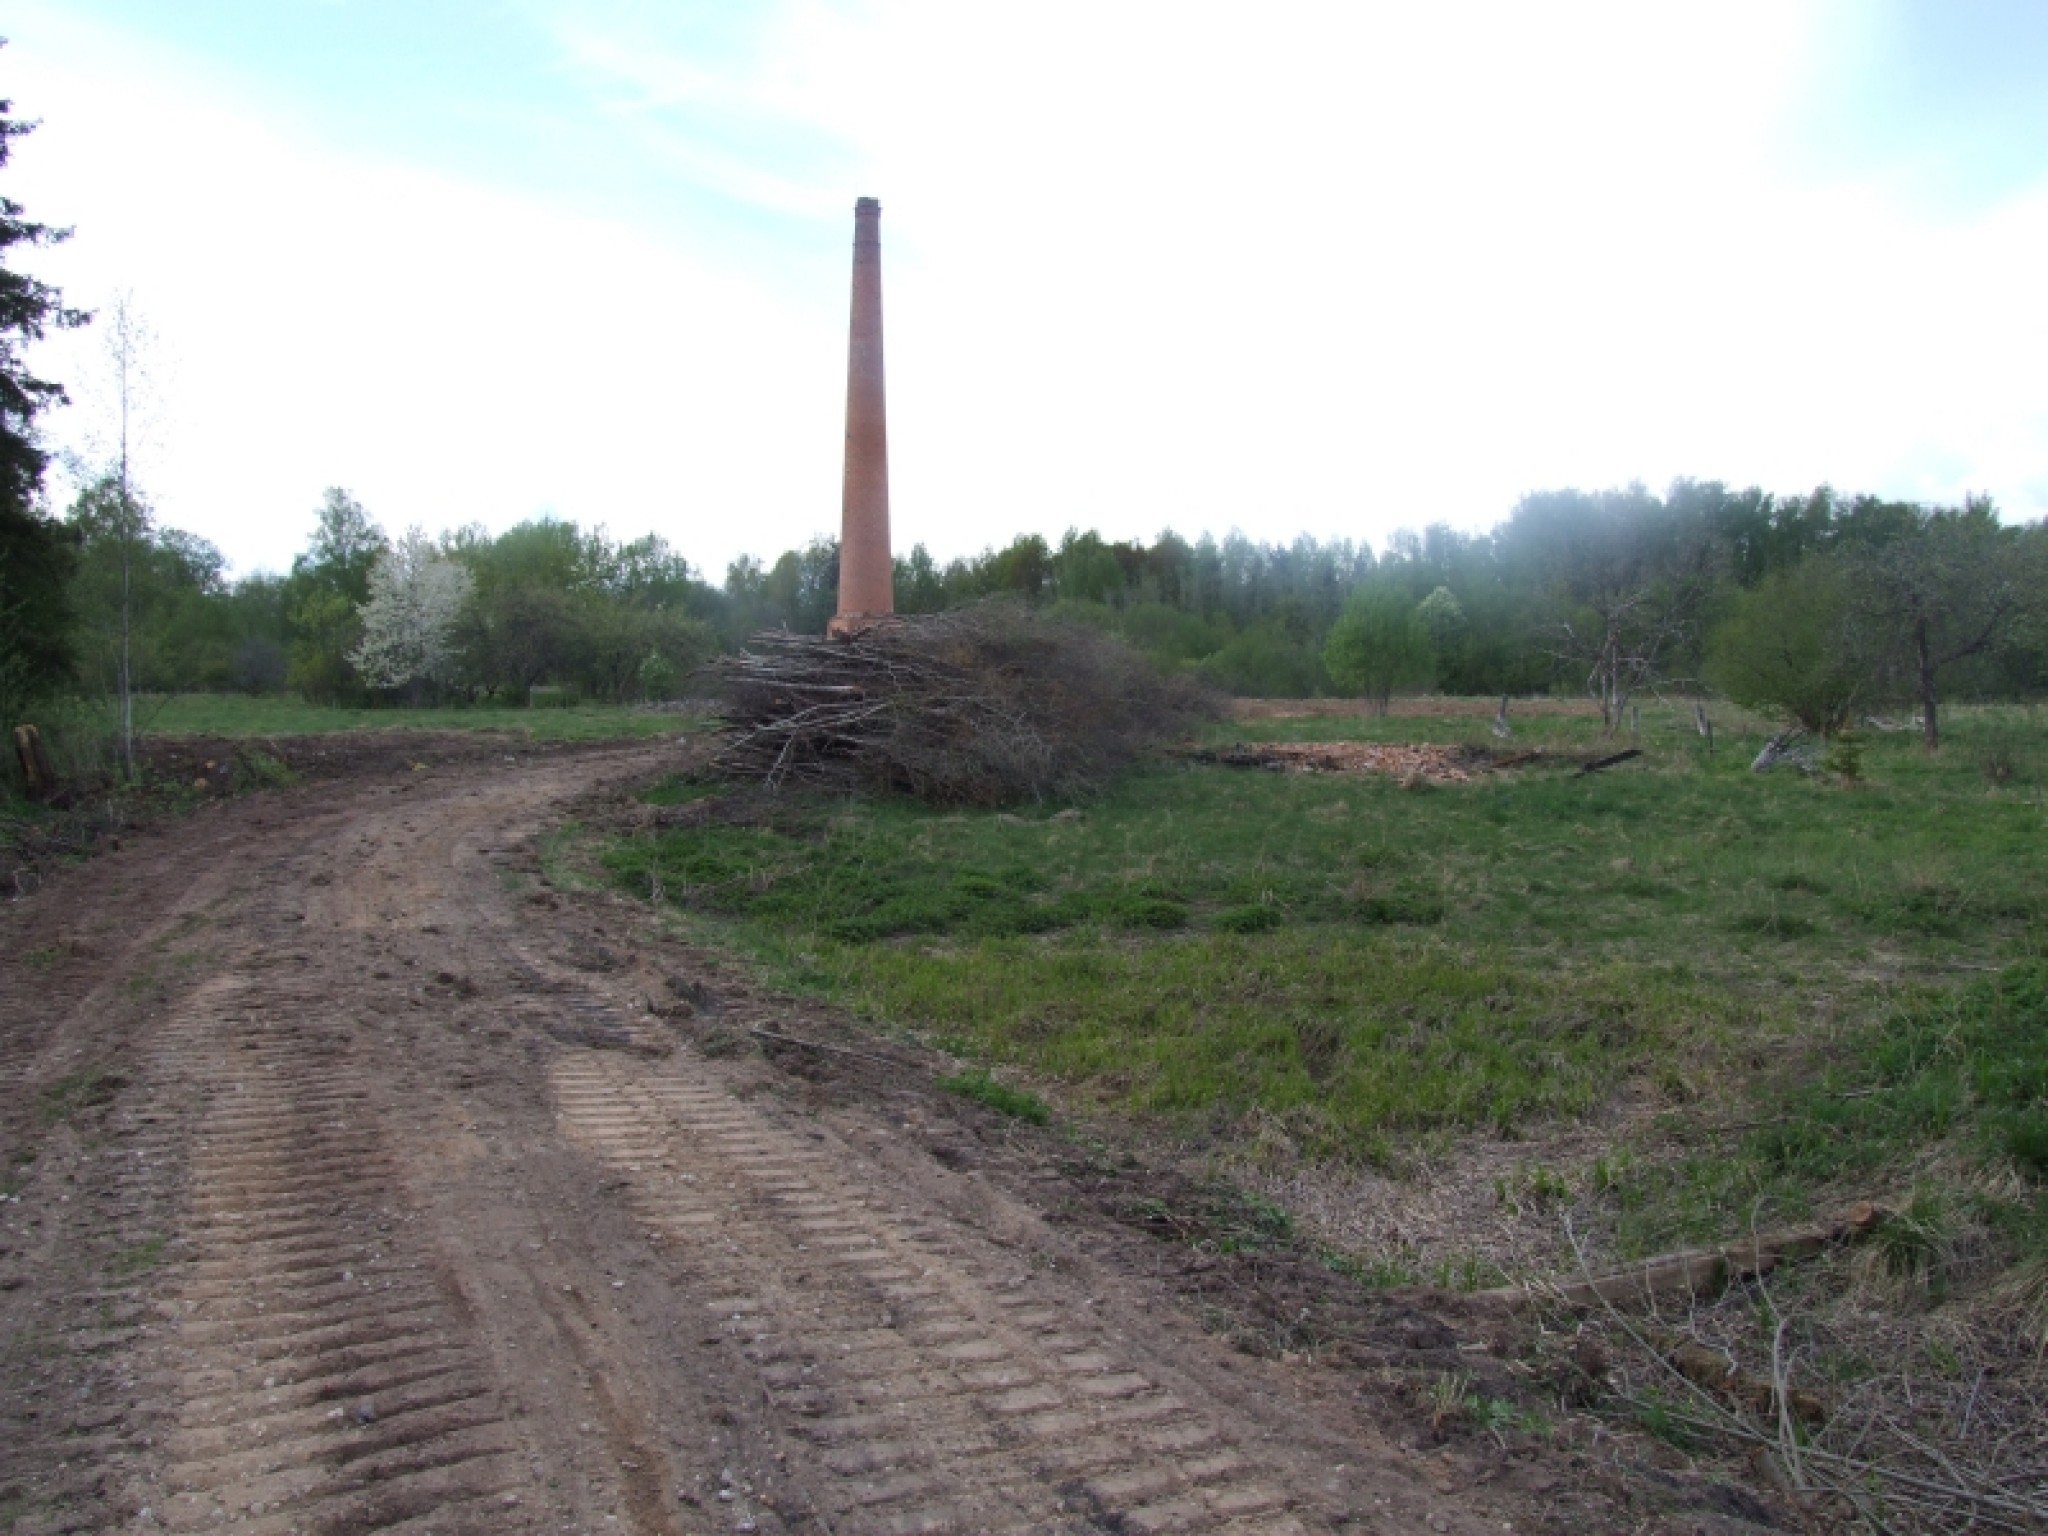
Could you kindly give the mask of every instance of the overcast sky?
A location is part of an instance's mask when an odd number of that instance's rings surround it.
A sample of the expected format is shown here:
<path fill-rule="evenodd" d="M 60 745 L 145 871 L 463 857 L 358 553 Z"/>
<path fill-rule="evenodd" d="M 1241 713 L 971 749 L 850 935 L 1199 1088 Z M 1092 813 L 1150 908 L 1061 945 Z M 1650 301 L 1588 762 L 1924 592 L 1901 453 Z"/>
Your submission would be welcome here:
<path fill-rule="evenodd" d="M 1792 493 L 1820 483 L 1934 501 L 1989 491 L 2010 518 L 2048 515 L 2048 3 L 2032 0 L 1505 3 L 686 3 L 658 0 L 12 0 L 0 92 L 43 128 L 17 145 L 3 190 L 76 238 L 31 263 L 89 308 L 127 289 L 158 335 L 156 421 L 139 466 L 164 521 L 214 539 L 239 569 L 284 566 L 303 544 L 323 487 L 349 486 L 386 527 L 504 526 L 543 513 L 666 537 L 715 579 L 737 553 L 772 554 L 837 527 L 852 202 L 881 199 L 895 536 L 949 556 L 1078 524 L 1117 538 L 1177 530 L 1371 539 L 1434 521 L 1485 528 L 1531 489 L 1711 478 Z M 56 441 L 91 447 L 101 340 L 91 329 L 31 354 L 81 401 L 52 422 Z"/>

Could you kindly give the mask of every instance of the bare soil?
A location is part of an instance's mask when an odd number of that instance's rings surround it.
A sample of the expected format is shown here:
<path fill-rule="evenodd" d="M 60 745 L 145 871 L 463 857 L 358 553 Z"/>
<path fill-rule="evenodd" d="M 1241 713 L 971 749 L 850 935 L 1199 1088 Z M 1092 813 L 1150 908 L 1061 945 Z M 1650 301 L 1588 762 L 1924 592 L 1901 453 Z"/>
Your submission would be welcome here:
<path fill-rule="evenodd" d="M 564 818 L 629 817 L 628 788 L 674 764 L 674 745 L 532 747 L 403 736 L 279 750 L 311 777 L 292 789 L 214 799 L 44 881 L 0 921 L 0 1531 L 480 1532 L 1746 1531 L 1792 1518 L 1643 1441 L 1472 1427 L 1430 1394 L 1448 1376 L 1507 1402 L 1560 1402 L 1597 1387 L 1598 1369 L 1442 1298 L 1377 1299 L 1285 1241 L 1238 1244 L 1239 1197 L 1072 1128 L 1032 1129 L 934 1087 L 932 1059 L 758 985 L 734 959 L 685 946 L 624 897 L 552 887 L 538 850 Z"/>

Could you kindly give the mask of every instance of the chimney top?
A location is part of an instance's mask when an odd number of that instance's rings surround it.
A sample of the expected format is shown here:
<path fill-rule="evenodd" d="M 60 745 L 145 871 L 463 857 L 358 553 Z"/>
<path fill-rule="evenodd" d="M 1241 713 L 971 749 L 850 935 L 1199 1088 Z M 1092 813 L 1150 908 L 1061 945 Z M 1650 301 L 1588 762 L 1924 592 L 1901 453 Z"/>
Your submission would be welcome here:
<path fill-rule="evenodd" d="M 880 211 L 880 204 L 878 200 L 872 197 L 861 197 L 856 201 L 855 210 L 857 215 L 873 213 L 877 215 Z"/>

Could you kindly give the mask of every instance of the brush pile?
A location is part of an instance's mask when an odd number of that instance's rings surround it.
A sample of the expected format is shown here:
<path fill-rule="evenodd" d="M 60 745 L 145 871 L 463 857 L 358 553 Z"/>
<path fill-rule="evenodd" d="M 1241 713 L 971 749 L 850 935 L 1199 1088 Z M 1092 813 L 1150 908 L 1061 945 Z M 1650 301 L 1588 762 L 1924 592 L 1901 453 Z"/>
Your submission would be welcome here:
<path fill-rule="evenodd" d="M 777 632 L 756 634 L 741 653 L 714 661 L 705 671 L 721 701 L 721 740 L 708 766 L 722 776 L 774 789 L 794 785 L 840 793 L 905 793 L 936 804 L 991 806 L 1030 800 L 1082 798 L 1097 793 L 1138 754 L 1220 711 L 1217 702 L 1193 683 L 1164 677 L 1122 642 L 1093 629 L 1036 615 L 1016 603 L 994 602 L 936 615 L 892 618 L 851 637 L 824 638 Z"/>

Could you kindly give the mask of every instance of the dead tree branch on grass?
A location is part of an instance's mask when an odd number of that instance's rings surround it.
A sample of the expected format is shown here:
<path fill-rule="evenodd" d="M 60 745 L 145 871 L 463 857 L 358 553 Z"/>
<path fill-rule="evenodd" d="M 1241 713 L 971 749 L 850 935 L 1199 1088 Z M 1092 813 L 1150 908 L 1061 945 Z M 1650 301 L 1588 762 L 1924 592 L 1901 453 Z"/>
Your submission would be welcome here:
<path fill-rule="evenodd" d="M 1793 729 L 1780 732 L 1770 738 L 1751 763 L 1752 773 L 1762 773 L 1781 763 L 1789 763 L 1808 775 L 1817 771 L 1811 748 L 1806 744 L 1806 733 L 1802 730 Z"/>
<path fill-rule="evenodd" d="M 1772 1328 L 1764 1381 L 1749 1383 L 1724 1350 L 1701 1342 L 1698 1298 L 1677 1342 L 1661 1337 L 1654 1324 L 1632 1318 L 1599 1286 L 1579 1236 L 1567 1218 L 1564 1230 L 1588 1295 L 1612 1327 L 1648 1359 L 1655 1383 L 1633 1390 L 1624 1380 L 1616 1394 L 1631 1410 L 1750 1451 L 1796 1497 L 1829 1496 L 1839 1499 L 1876 1529 L 1886 1530 L 1885 1516 L 1908 1520 L 1917 1529 L 1959 1532 L 1981 1528 L 2036 1532 L 2048 1523 L 2048 1491 L 2037 1423 L 2016 1436 L 1968 1438 L 1967 1426 L 1943 1447 L 1903 1423 L 1885 1396 L 1866 1392 L 1867 1402 L 1826 1405 L 1794 1385 L 1795 1351 L 1787 1348 L 1788 1319 L 1760 1273 L 1752 1278 Z"/>

